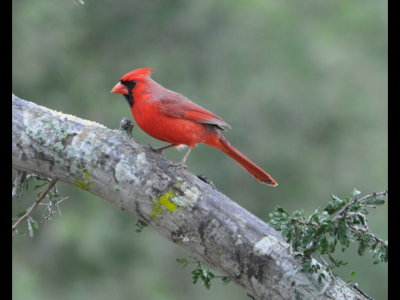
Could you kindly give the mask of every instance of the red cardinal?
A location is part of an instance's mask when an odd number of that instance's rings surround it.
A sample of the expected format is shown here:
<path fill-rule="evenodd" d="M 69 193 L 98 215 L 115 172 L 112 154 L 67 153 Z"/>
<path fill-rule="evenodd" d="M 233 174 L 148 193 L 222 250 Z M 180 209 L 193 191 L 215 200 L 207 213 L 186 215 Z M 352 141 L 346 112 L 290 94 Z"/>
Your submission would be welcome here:
<path fill-rule="evenodd" d="M 233 147 L 221 133 L 224 129 L 230 127 L 225 121 L 215 114 L 192 102 L 184 96 L 176 92 L 166 89 L 151 78 L 150 74 L 153 69 L 149 68 L 140 68 L 132 71 L 124 75 L 120 80 L 113 88 L 111 92 L 121 94 L 125 97 L 129 104 L 133 116 L 138 126 L 148 134 L 157 139 L 170 143 L 172 144 L 159 149 L 162 150 L 173 146 L 184 145 L 188 145 L 189 149 L 181 163 L 185 162 L 191 150 L 199 143 L 203 143 L 218 149 L 222 151 L 233 159 L 243 167 L 260 182 L 273 186 L 279 185 L 270 175 Z"/>

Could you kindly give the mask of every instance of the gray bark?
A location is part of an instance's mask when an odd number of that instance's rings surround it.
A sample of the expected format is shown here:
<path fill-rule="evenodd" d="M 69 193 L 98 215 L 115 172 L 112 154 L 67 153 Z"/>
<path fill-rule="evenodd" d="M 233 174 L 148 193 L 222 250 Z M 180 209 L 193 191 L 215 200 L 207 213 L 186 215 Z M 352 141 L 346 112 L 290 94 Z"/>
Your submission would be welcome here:
<path fill-rule="evenodd" d="M 12 95 L 12 165 L 17 169 L 57 179 L 85 190 L 111 202 L 132 213 L 151 226 L 169 240 L 179 245 L 203 262 L 227 276 L 237 276 L 234 282 L 242 287 L 250 295 L 256 299 L 369 299 L 365 295 L 324 270 L 325 278 L 319 283 L 316 275 L 306 274 L 300 271 L 301 265 L 288 250 L 288 245 L 279 234 L 262 221 L 199 178 L 168 160 L 148 147 L 138 144 L 124 132 L 107 128 L 100 124 L 57 112 L 21 99 Z"/>

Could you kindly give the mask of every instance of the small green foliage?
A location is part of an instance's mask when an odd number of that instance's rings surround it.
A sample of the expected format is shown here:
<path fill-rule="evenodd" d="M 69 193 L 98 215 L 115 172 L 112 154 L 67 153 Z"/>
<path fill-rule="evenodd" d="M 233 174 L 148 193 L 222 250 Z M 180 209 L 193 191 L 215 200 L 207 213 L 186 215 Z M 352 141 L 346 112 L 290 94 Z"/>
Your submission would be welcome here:
<path fill-rule="evenodd" d="M 39 227 L 39 223 L 36 221 L 31 217 L 30 216 L 27 220 L 27 222 L 29 235 L 32 239 L 34 236 L 34 228 L 36 231 Z"/>
<path fill-rule="evenodd" d="M 18 173 L 15 184 L 16 185 L 14 188 L 16 192 L 15 191 L 15 196 L 20 197 L 23 191 L 28 191 L 30 187 L 31 184 L 34 184 L 33 189 L 36 190 L 42 187 L 47 184 L 49 183 L 48 179 L 40 176 L 36 174 L 27 174 L 21 171 L 18 171 Z"/>
<path fill-rule="evenodd" d="M 39 178 L 38 177 L 37 182 L 34 187 L 35 191 L 36 190 L 42 187 L 47 184 L 48 184 L 48 181 L 44 179 Z"/>
<path fill-rule="evenodd" d="M 345 282 L 349 283 L 352 282 L 355 277 L 357 273 L 354 271 L 350 272 L 350 274 L 351 278 Z"/>
<path fill-rule="evenodd" d="M 25 210 L 21 211 L 15 216 L 19 218 L 20 217 L 21 217 L 26 214 L 27 211 Z"/>
<path fill-rule="evenodd" d="M 135 225 L 136 225 L 136 230 L 134 230 L 138 233 L 142 232 L 143 229 L 148 226 L 147 223 L 140 219 L 138 219 L 138 220 Z"/>
<path fill-rule="evenodd" d="M 318 283 L 321 284 L 323 280 L 324 278 L 325 280 L 325 274 L 321 272 L 320 274 L 319 272 L 318 279 Z"/>
<path fill-rule="evenodd" d="M 52 220 L 53 216 L 54 216 L 58 213 L 61 217 L 62 215 L 60 207 L 60 203 L 69 198 L 67 197 L 63 197 L 55 190 L 51 191 L 53 192 L 49 192 L 47 196 L 49 200 L 47 201 L 49 202 L 41 203 L 39 204 L 42 205 L 46 206 L 46 210 L 43 214 L 43 223 L 46 223 Z"/>
<path fill-rule="evenodd" d="M 303 263 L 303 271 L 310 273 L 318 273 L 320 269 L 319 263 L 314 263 L 313 257 L 319 256 L 324 263 L 325 261 L 322 257 L 326 256 L 329 262 L 328 268 L 336 268 L 347 264 L 347 262 L 336 260 L 333 256 L 337 246 L 340 244 L 341 250 L 345 251 L 353 241 L 358 243 L 358 254 L 362 255 L 367 251 L 371 252 L 374 260 L 374 264 L 381 262 L 387 262 L 387 255 L 388 243 L 375 235 L 369 230 L 367 217 L 368 209 L 381 205 L 385 202 L 381 197 L 387 195 L 387 191 L 379 193 L 370 194 L 360 198 L 361 191 L 354 189 L 350 196 L 343 199 L 333 195 L 331 200 L 323 210 L 316 209 L 309 217 L 305 216 L 303 211 L 297 210 L 290 215 L 286 210 L 279 206 L 276 207 L 274 212 L 270 214 L 271 221 L 269 223 L 272 227 L 281 232 L 296 253 L 296 257 L 301 259 Z M 317 280 L 322 280 L 323 277 L 322 272 Z"/>
<path fill-rule="evenodd" d="M 13 196 L 15 196 L 18 198 L 22 197 L 21 196 L 23 191 L 28 191 L 31 187 L 33 184 L 33 190 L 37 190 L 48 184 L 50 179 L 42 177 L 42 176 L 35 174 L 26 174 L 25 172 L 19 171 L 18 172 L 17 177 L 14 183 L 13 192 Z M 36 193 L 40 195 L 40 192 Z M 15 189 L 15 194 L 14 192 Z"/>
<path fill-rule="evenodd" d="M 204 285 L 207 289 L 210 289 L 211 285 L 211 280 L 216 276 L 206 267 L 203 268 L 200 264 L 199 267 L 194 270 L 190 273 L 192 273 L 193 284 L 197 284 L 196 283 L 200 278 L 201 282 L 202 280 Z"/>
<path fill-rule="evenodd" d="M 181 264 L 183 268 L 187 266 L 189 263 L 189 261 L 187 259 L 183 258 L 177 258 L 176 261 L 180 264 Z"/>
<path fill-rule="evenodd" d="M 36 199 L 30 208 L 24 210 L 17 213 L 17 214 L 13 219 L 13 232 L 23 236 L 24 233 L 17 230 L 17 228 L 22 222 L 26 222 L 28 233 L 30 237 L 34 237 L 34 231 L 39 229 L 39 224 L 47 222 L 58 212 L 61 217 L 61 212 L 59 204 L 69 197 L 62 198 L 57 189 L 55 184 L 58 180 L 44 178 L 36 174 L 29 174 L 18 172 L 13 187 L 13 197 L 21 198 L 21 192 L 29 192 L 29 190 L 34 190 Z M 46 208 L 42 215 L 43 218 L 38 221 L 35 220 L 32 216 L 33 211 L 40 206 L 45 206 Z"/>
<path fill-rule="evenodd" d="M 233 277 L 222 277 L 222 281 L 224 285 L 225 285 L 229 283 L 233 280 Z"/>
<path fill-rule="evenodd" d="M 217 276 L 204 264 L 195 258 L 194 257 L 192 261 L 190 261 L 184 258 L 177 258 L 176 260 L 182 267 L 182 268 L 186 267 L 189 263 L 194 263 L 197 265 L 195 269 L 191 272 L 193 281 L 193 284 L 195 284 L 200 280 L 207 289 L 211 289 L 211 280 L 215 278 L 221 278 L 224 285 L 228 284 L 232 279 L 237 278 L 237 276 L 233 277 L 225 276 Z"/>
<path fill-rule="evenodd" d="M 354 188 L 352 192 L 352 196 L 354 197 L 360 195 L 361 194 L 361 190 L 360 192 L 357 188 Z"/>

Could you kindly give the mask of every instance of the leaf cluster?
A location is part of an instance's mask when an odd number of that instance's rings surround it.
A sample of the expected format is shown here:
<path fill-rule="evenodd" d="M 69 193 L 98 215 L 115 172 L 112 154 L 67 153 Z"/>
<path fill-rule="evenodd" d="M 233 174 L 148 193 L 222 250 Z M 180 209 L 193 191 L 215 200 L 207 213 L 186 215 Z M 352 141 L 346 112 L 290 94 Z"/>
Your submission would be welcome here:
<path fill-rule="evenodd" d="M 293 251 L 297 252 L 296 257 L 301 258 L 303 262 L 303 271 L 311 273 L 317 272 L 320 268 L 319 264 L 314 264 L 312 258 L 318 257 L 330 268 L 339 267 L 347 264 L 347 262 L 335 259 L 333 255 L 337 246 L 341 247 L 342 252 L 346 250 L 353 242 L 358 243 L 358 254 L 363 255 L 367 250 L 372 253 L 374 265 L 380 262 L 387 262 L 387 258 L 388 243 L 371 232 L 368 226 L 367 216 L 370 208 L 375 208 L 385 202 L 381 197 L 386 196 L 388 192 L 373 193 L 360 197 L 361 192 L 355 188 L 349 197 L 342 198 L 333 195 L 332 199 L 324 209 L 317 209 L 307 218 L 302 210 L 297 210 L 290 214 L 283 208 L 279 206 L 276 207 L 274 212 L 269 215 L 271 219 L 269 223 L 274 229 L 281 232 L 285 239 L 290 244 Z M 328 264 L 324 258 L 327 258 Z"/>
<path fill-rule="evenodd" d="M 37 174 L 28 174 L 25 172 L 18 170 L 17 171 L 17 175 L 14 181 L 13 185 L 12 196 L 19 199 L 24 191 L 26 192 L 30 189 L 32 184 L 33 184 L 33 189 L 36 190 L 42 187 L 48 183 L 49 181 L 48 179 L 41 176 Z"/>
<path fill-rule="evenodd" d="M 135 225 L 136 227 L 135 231 L 138 233 L 142 232 L 143 229 L 148 226 L 146 222 L 140 219 L 138 219 Z"/>
<path fill-rule="evenodd" d="M 191 262 L 196 264 L 196 268 L 191 272 L 193 281 L 193 284 L 195 284 L 200 280 L 207 289 L 211 289 L 211 280 L 215 278 L 221 278 L 223 283 L 226 284 L 230 282 L 234 277 L 224 276 L 217 276 L 211 271 L 210 271 L 209 267 L 202 263 L 198 260 L 195 257 L 192 262 L 184 258 L 177 258 L 176 260 L 183 268 L 187 266 Z"/>

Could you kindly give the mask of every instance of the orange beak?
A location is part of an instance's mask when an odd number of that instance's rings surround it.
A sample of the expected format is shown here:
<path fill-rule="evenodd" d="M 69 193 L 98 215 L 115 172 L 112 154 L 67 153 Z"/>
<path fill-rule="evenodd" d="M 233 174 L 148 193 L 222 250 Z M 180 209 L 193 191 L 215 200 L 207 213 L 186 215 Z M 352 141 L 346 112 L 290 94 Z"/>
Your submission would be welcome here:
<path fill-rule="evenodd" d="M 129 92 L 126 86 L 122 84 L 119 82 L 112 88 L 111 92 L 113 93 L 122 94 L 129 94 Z"/>

